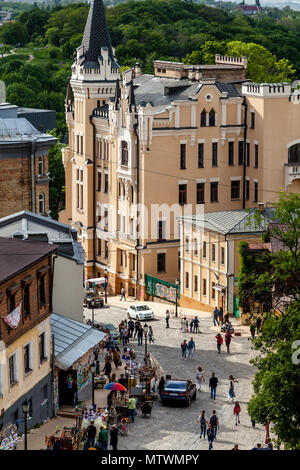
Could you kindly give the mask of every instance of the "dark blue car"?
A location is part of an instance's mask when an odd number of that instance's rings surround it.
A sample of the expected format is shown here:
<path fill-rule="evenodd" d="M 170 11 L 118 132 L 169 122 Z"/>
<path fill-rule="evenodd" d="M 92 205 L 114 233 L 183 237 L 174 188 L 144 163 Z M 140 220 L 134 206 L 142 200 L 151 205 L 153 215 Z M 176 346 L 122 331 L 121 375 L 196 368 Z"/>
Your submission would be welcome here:
<path fill-rule="evenodd" d="M 191 400 L 196 400 L 197 394 L 196 385 L 191 382 L 192 381 L 186 380 L 172 379 L 167 382 L 161 396 L 161 401 L 163 405 L 171 402 L 176 403 L 182 403 L 189 407 Z"/>

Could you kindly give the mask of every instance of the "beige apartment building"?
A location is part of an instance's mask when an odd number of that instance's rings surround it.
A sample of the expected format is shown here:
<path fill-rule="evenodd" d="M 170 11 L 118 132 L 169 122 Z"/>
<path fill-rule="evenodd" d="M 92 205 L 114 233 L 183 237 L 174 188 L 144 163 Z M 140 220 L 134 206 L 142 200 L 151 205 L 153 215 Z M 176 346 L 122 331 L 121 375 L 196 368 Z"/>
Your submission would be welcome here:
<path fill-rule="evenodd" d="M 121 75 L 110 41 L 102 0 L 94 0 L 91 6 L 81 46 L 77 50 L 66 100 L 66 117 L 69 129 L 69 145 L 63 156 L 66 173 L 66 208 L 59 219 L 77 229 L 86 254 L 86 276 L 102 276 L 106 269 L 110 294 L 119 292 L 122 283 L 127 292 L 141 299 L 145 297 L 145 274 L 173 283 L 180 274 L 180 238 L 178 218 L 210 212 L 239 210 L 276 201 L 278 190 L 300 192 L 300 94 L 292 91 L 289 83 L 267 84 L 255 84 L 245 79 L 247 58 L 216 56 L 215 65 L 192 65 L 162 61 L 154 61 L 154 75 L 142 74 L 138 64 Z"/>
<path fill-rule="evenodd" d="M 214 212 L 188 217 L 184 217 L 180 220 L 181 270 L 180 280 L 181 292 L 181 297 L 180 301 L 182 306 L 211 311 L 216 307 L 223 307 L 223 311 L 239 316 L 238 295 L 238 278 L 240 267 L 239 242 L 244 241 L 251 243 L 261 242 L 261 235 L 266 229 L 274 214 L 275 208 L 260 208 L 258 209 L 253 208 L 250 212 L 246 210 L 241 210 Z M 256 210 L 261 210 L 261 220 L 259 224 L 254 220 L 253 215 Z"/>

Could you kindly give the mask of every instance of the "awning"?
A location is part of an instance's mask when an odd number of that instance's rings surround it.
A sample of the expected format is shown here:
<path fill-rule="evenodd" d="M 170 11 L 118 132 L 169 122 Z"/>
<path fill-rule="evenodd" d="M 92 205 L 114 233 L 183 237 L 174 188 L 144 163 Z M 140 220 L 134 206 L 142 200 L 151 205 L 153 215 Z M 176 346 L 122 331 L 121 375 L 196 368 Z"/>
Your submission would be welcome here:
<path fill-rule="evenodd" d="M 50 318 L 51 328 L 51 335 L 54 335 L 55 357 L 55 365 L 62 370 L 67 370 L 79 359 L 91 349 L 99 343 L 104 340 L 107 334 L 83 323 L 70 319 L 64 316 L 53 313 Z"/>
<path fill-rule="evenodd" d="M 101 278 L 89 279 L 84 282 L 89 283 L 94 283 L 96 285 L 105 284 L 106 280 L 106 278 L 102 277 Z"/>
<path fill-rule="evenodd" d="M 226 290 L 226 287 L 221 285 L 215 284 L 217 285 L 213 286 L 213 290 L 214 289 L 221 292 L 222 291 Z"/>

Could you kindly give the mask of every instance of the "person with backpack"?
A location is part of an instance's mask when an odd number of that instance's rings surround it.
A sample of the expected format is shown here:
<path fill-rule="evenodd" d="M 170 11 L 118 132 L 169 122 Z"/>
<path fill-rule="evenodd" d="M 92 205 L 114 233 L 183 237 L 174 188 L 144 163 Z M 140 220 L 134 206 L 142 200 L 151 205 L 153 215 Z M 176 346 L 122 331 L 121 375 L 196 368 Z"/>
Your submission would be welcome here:
<path fill-rule="evenodd" d="M 195 341 L 194 343 L 192 336 L 191 338 L 187 345 L 188 351 L 188 357 L 191 357 L 193 360 L 195 348 Z"/>
<path fill-rule="evenodd" d="M 230 353 L 230 345 L 232 337 L 232 336 L 229 330 L 228 330 L 225 335 L 225 342 L 227 349 L 227 353 Z"/>
<path fill-rule="evenodd" d="M 233 413 L 235 417 L 235 425 L 238 426 L 236 425 L 240 424 L 240 417 L 239 417 L 241 410 L 241 406 L 240 408 L 239 402 L 235 402 L 235 407 L 234 405 Z"/>
<path fill-rule="evenodd" d="M 216 410 L 213 410 L 212 415 L 210 418 L 210 424 L 214 433 L 214 439 L 216 439 L 217 432 L 219 425 L 219 421 L 218 417 L 216 413 Z"/>
<path fill-rule="evenodd" d="M 213 448 L 213 443 L 215 438 L 214 433 L 212 426 L 213 425 L 209 425 L 207 430 L 207 434 L 209 445 L 209 449 L 207 450 L 212 450 Z"/>
<path fill-rule="evenodd" d="M 205 410 L 202 410 L 201 414 L 198 418 L 197 424 L 200 424 L 200 439 L 202 438 L 202 434 L 205 440 L 207 426 L 207 422 L 205 414 Z"/>
<path fill-rule="evenodd" d="M 205 382 L 203 371 L 202 367 L 200 365 L 197 369 L 196 376 L 197 384 L 197 388 L 199 392 L 201 392 L 202 384 L 202 382 Z"/>
<path fill-rule="evenodd" d="M 181 344 L 182 359 L 183 358 L 187 359 L 186 358 L 187 346 L 187 343 L 185 339 Z"/>
<path fill-rule="evenodd" d="M 213 372 L 209 382 L 209 387 L 211 390 L 211 399 L 216 399 L 216 392 L 218 381 L 217 377 L 215 377 L 215 373 Z"/>
<path fill-rule="evenodd" d="M 219 355 L 221 351 L 221 346 L 223 342 L 223 339 L 220 333 L 218 334 L 217 334 L 215 338 L 217 339 L 217 348 Z"/>

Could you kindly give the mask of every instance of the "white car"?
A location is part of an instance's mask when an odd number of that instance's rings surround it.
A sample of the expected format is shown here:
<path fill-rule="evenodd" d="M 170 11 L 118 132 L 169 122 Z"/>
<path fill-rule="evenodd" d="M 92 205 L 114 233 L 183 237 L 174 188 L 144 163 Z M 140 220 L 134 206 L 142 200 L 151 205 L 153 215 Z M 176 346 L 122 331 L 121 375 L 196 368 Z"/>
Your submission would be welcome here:
<path fill-rule="evenodd" d="M 150 320 L 154 319 L 154 314 L 152 310 L 147 305 L 143 304 L 139 304 L 135 305 L 131 305 L 128 309 L 127 311 L 128 317 L 138 320 Z"/>

